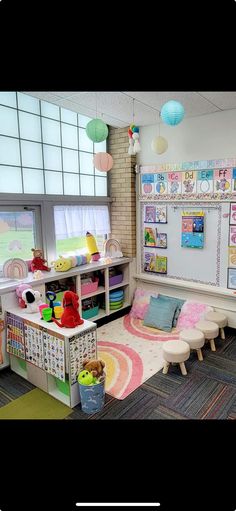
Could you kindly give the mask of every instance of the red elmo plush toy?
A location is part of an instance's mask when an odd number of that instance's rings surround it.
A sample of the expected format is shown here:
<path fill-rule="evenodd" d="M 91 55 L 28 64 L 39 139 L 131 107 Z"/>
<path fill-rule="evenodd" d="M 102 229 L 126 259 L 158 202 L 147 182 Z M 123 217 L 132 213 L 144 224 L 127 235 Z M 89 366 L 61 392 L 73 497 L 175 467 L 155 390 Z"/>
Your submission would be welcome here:
<path fill-rule="evenodd" d="M 77 294 L 71 291 L 66 291 L 64 292 L 63 301 L 63 305 L 64 311 L 61 317 L 61 322 L 59 322 L 54 318 L 51 319 L 60 327 L 73 328 L 84 323 L 84 322 L 83 318 L 82 320 L 78 311 L 79 302 L 79 298 Z"/>
<path fill-rule="evenodd" d="M 51 268 L 47 267 L 44 263 L 48 262 L 43 258 L 43 253 L 41 249 L 33 249 L 32 247 L 31 251 L 32 250 L 34 257 L 30 265 L 32 273 L 33 272 L 37 271 L 35 270 L 47 271 L 51 271 Z"/>

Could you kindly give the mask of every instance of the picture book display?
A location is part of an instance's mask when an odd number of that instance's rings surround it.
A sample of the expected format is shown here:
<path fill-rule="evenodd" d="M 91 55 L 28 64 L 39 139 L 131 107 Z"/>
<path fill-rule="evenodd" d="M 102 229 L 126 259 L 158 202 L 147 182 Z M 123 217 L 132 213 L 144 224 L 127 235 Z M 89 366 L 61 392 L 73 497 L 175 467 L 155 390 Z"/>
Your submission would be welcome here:
<path fill-rule="evenodd" d="M 145 215 L 144 219 L 145 223 L 167 223 L 167 209 L 166 205 L 160 206 L 146 205 L 145 208 Z"/>
<path fill-rule="evenodd" d="M 160 256 L 153 253 L 147 252 L 145 252 L 144 257 L 144 271 L 149 272 L 159 273 L 166 274 L 167 272 L 167 257 L 163 256 Z"/>
<path fill-rule="evenodd" d="M 181 243 L 181 247 L 198 248 L 203 248 L 204 244 L 204 212 L 182 212 L 182 228 Z"/>
<path fill-rule="evenodd" d="M 236 225 L 236 203 L 231 203 L 230 206 L 230 224 L 232 225 Z"/>
<path fill-rule="evenodd" d="M 231 247 L 229 247 L 228 254 L 229 258 L 228 259 L 228 263 L 229 267 L 235 267 L 236 269 L 236 246 L 235 248 Z"/>
<path fill-rule="evenodd" d="M 229 228 L 229 246 L 236 246 L 236 226 L 234 226 L 230 225 Z"/>
<path fill-rule="evenodd" d="M 236 291 L 236 268 L 228 268 L 228 282 L 227 287 L 230 289 L 235 289 Z"/>
<path fill-rule="evenodd" d="M 150 247 L 161 248 L 167 248 L 167 234 L 165 233 L 161 233 L 155 228 L 145 227 L 144 230 L 144 246 Z"/>

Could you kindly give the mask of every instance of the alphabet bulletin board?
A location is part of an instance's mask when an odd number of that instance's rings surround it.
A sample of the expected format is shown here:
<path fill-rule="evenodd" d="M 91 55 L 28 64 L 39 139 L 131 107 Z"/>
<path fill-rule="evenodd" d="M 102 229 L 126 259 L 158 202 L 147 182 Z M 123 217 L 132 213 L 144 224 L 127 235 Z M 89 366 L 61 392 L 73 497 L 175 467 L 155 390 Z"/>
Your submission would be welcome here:
<path fill-rule="evenodd" d="M 232 289 L 236 289 L 236 159 L 226 159 L 222 160 L 209 160 L 152 166 L 140 166 L 140 184 L 139 189 L 141 224 L 141 272 L 148 272 L 165 277 Z"/>

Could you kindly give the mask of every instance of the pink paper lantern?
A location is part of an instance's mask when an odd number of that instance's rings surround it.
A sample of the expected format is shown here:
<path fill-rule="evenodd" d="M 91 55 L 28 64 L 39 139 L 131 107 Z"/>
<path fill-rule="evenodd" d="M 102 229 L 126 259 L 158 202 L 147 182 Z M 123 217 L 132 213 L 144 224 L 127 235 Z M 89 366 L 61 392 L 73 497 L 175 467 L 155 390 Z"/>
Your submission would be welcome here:
<path fill-rule="evenodd" d="M 112 169 L 113 164 L 113 160 L 112 156 L 108 153 L 102 152 L 98 152 L 100 153 L 95 154 L 93 161 L 94 165 L 95 168 L 100 171 L 107 172 Z"/>

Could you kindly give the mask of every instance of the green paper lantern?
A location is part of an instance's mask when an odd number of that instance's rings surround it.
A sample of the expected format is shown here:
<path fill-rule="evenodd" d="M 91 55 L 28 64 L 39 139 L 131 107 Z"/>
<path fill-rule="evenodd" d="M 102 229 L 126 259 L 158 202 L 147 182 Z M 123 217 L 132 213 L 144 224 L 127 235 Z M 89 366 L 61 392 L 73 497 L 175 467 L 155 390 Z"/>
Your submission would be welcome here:
<path fill-rule="evenodd" d="M 103 141 L 107 138 L 108 134 L 108 128 L 106 124 L 101 120 L 97 118 L 92 120 L 87 124 L 86 129 L 86 133 L 89 139 L 96 143 L 102 142 Z"/>

